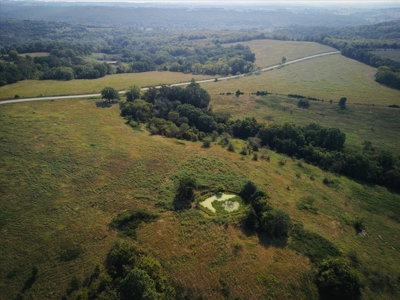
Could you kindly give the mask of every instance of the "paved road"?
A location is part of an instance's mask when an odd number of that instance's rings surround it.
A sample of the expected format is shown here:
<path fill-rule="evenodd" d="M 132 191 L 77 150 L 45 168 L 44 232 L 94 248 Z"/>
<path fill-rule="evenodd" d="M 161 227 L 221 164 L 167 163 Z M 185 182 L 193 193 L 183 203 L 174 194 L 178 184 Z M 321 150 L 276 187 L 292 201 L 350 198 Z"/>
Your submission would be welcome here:
<path fill-rule="evenodd" d="M 243 77 L 252 74 L 259 72 L 263 72 L 275 69 L 282 66 L 289 65 L 295 63 L 328 55 L 340 54 L 340 51 L 332 51 L 334 52 L 329 52 L 310 56 L 290 61 L 289 61 L 284 64 L 280 64 L 261 69 L 261 70 L 250 73 L 232 76 L 218 78 L 218 81 L 226 80 Z M 6 104 L 13 103 L 34 101 L 51 100 L 72 99 L 77 98 L 81 98 L 98 97 L 102 94 L 86 94 L 84 95 L 58 96 L 46 97 L 33 98 L 15 99 L 0 101 L 0 104 Z M 184 86 L 190 84 L 190 82 L 186 82 L 182 83 L 170 84 L 167 86 Z M 209 79 L 205 80 L 196 81 L 197 83 L 201 83 L 214 82 L 216 79 Z M 144 91 L 148 90 L 148 88 L 143 88 L 140 90 Z M 127 91 L 120 91 L 119 94 L 123 94 Z M 161 88 L 161 86 L 156 86 L 156 88 Z"/>

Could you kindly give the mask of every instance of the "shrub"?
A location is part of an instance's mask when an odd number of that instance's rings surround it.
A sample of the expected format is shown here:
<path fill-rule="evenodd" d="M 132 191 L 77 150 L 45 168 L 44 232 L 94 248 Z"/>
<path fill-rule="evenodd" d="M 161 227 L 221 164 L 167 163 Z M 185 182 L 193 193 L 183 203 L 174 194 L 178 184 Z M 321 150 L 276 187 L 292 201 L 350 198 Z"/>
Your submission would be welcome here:
<path fill-rule="evenodd" d="M 332 178 L 325 176 L 323 180 L 323 183 L 327 185 L 333 184 L 334 182 L 334 180 Z"/>
<path fill-rule="evenodd" d="M 315 200 L 313 197 L 309 196 L 307 197 L 303 197 L 299 199 L 296 203 L 296 207 L 300 210 L 306 210 L 315 214 L 317 213 L 317 209 L 314 204 Z"/>
<path fill-rule="evenodd" d="M 357 273 L 351 270 L 347 264 L 337 259 L 330 258 L 323 261 L 318 268 L 316 278 L 316 282 L 321 300 L 322 299 L 332 299 L 355 300 L 360 298 L 360 282 Z"/>
<path fill-rule="evenodd" d="M 300 99 L 298 102 L 297 106 L 300 108 L 304 109 L 308 109 L 310 106 L 310 104 L 308 100 Z"/>
<path fill-rule="evenodd" d="M 138 210 L 130 210 L 121 213 L 115 218 L 112 221 L 110 225 L 111 228 L 116 229 L 120 231 L 127 236 L 136 237 L 136 230 L 139 225 L 143 222 L 151 222 L 155 220 L 159 216 L 144 211 Z"/>
<path fill-rule="evenodd" d="M 203 140 L 203 146 L 201 147 L 206 148 L 210 148 L 211 146 L 211 139 L 209 138 L 207 138 Z"/>
<path fill-rule="evenodd" d="M 359 217 L 355 217 L 357 218 L 355 219 L 353 225 L 357 233 L 359 233 L 366 229 L 365 228 L 364 219 Z"/>
<path fill-rule="evenodd" d="M 290 248 L 291 248 L 307 256 L 313 262 L 319 262 L 325 258 L 329 256 L 340 256 L 341 254 L 337 247 L 329 241 L 323 237 L 318 234 L 304 230 L 302 224 L 295 224 L 291 233 L 291 241 Z"/>
<path fill-rule="evenodd" d="M 229 143 L 227 150 L 231 152 L 235 152 L 235 149 L 232 143 Z"/>

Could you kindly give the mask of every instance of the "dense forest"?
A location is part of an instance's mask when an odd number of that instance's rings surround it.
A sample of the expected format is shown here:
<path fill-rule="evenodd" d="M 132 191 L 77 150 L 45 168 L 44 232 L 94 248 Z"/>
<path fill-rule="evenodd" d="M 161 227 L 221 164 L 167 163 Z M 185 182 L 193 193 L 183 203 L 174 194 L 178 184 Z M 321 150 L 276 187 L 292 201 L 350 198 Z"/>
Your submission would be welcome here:
<path fill-rule="evenodd" d="M 133 26 L 141 28 L 195 29 L 246 29 L 284 27 L 291 25 L 298 25 L 307 26 L 312 23 L 316 26 L 338 27 L 370 24 L 372 19 L 391 19 L 390 10 L 376 10 L 373 16 L 360 10 L 349 15 L 339 13 L 339 11 L 319 8 L 314 9 L 295 7 L 260 6 L 240 7 L 222 5 L 218 7 L 201 7 L 185 3 L 178 5 L 166 5 L 159 7 L 144 6 L 137 3 L 119 3 L 119 5 L 82 3 L 84 4 L 72 3 L 54 3 L 26 2 L 22 5 L 9 2 L 4 2 L 0 11 L 0 17 L 24 20 L 35 20 L 58 21 L 93 26 L 111 27 L 126 26 Z M 268 13 L 268 18 L 264 17 Z"/>
<path fill-rule="evenodd" d="M 91 79 L 105 76 L 107 74 L 153 71 L 157 70 L 198 74 L 217 75 L 241 74 L 254 71 L 255 56 L 247 46 L 239 45 L 224 47 L 218 42 L 211 41 L 204 35 L 189 33 L 148 31 L 131 28 L 105 29 L 99 28 L 83 28 L 79 26 L 51 22 L 2 20 L 1 25 L 4 30 L 0 35 L 1 52 L 4 62 L 0 62 L 0 85 L 12 83 L 25 79 L 56 79 L 61 80 L 82 79 Z M 117 61 L 117 65 L 113 66 L 102 61 L 94 60 L 87 57 L 95 52 L 101 53 L 110 60 Z M 47 52 L 49 56 L 31 58 L 28 53 Z M 21 38 L 14 39 L 14 43 L 9 44 L 15 35 Z M 17 54 L 25 52 L 25 57 Z"/>
<path fill-rule="evenodd" d="M 248 47 L 241 45 L 225 47 L 221 44 L 259 39 L 266 39 L 312 41 L 333 47 L 341 51 L 344 56 L 354 59 L 377 68 L 376 81 L 390 87 L 400 89 L 400 63 L 387 58 L 383 58 L 369 52 L 376 49 L 399 49 L 399 21 L 393 21 L 371 25 L 337 28 L 294 26 L 283 29 L 277 29 L 271 33 L 264 30 L 258 31 L 228 31 L 210 32 L 180 31 L 165 29 L 156 30 L 137 27 L 90 27 L 57 22 L 5 20 L 0 20 L 1 29 L 0 38 L 0 51 L 5 62 L 0 62 L 0 84 L 3 85 L 25 79 L 56 79 L 61 80 L 97 78 L 114 73 L 157 71 L 167 71 L 211 75 L 233 75 L 251 72 L 258 68 L 254 65 L 255 56 Z M 22 53 L 47 52 L 51 55 L 47 58 L 15 57 L 15 52 Z M 101 53 L 103 62 L 87 58 L 93 53 Z M 115 67 L 103 63 L 106 60 L 118 62 Z"/>

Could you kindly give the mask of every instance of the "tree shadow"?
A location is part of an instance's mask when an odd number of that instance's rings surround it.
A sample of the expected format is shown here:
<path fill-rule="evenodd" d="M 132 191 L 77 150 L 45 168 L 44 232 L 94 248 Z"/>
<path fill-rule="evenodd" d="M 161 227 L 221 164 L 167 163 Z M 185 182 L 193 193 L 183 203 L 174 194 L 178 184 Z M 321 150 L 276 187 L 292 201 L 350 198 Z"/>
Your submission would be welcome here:
<path fill-rule="evenodd" d="M 259 243 L 266 248 L 272 247 L 279 248 L 285 248 L 287 245 L 288 237 L 271 237 L 263 233 L 259 232 L 257 232 L 258 240 L 259 238 Z"/>
<path fill-rule="evenodd" d="M 114 104 L 113 102 L 103 101 L 96 101 L 96 107 L 101 108 L 108 108 L 112 107 L 113 103 Z"/>
<path fill-rule="evenodd" d="M 25 281 L 24 286 L 21 291 L 23 294 L 26 290 L 30 289 L 36 280 L 37 279 L 38 269 L 37 267 L 33 267 L 31 272 L 31 276 Z"/>
<path fill-rule="evenodd" d="M 173 201 L 172 204 L 173 210 L 176 211 L 180 211 L 184 210 L 189 209 L 192 207 L 192 202 L 188 200 L 185 199 L 183 200 L 176 197 Z"/>
<path fill-rule="evenodd" d="M 288 237 L 272 237 L 260 231 L 257 231 L 251 230 L 245 227 L 242 227 L 241 230 L 243 234 L 247 237 L 251 237 L 256 235 L 258 238 L 259 244 L 266 248 L 272 247 L 279 248 L 284 248 L 287 246 L 288 242 Z"/>

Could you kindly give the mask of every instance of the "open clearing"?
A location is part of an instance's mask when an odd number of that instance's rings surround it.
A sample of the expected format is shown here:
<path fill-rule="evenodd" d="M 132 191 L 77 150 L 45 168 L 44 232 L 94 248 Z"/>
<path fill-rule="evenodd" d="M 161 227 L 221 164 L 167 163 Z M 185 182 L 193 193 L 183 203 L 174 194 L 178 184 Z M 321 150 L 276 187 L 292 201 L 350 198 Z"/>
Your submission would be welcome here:
<path fill-rule="evenodd" d="M 400 240 L 400 224 L 396 220 L 400 212 L 400 196 L 378 186 L 363 185 L 341 176 L 331 175 L 335 183 L 331 186 L 324 185 L 322 181 L 326 174 L 318 168 L 283 157 L 269 150 L 270 162 L 243 157 L 213 144 L 210 149 L 203 149 L 200 142 L 182 142 L 157 136 L 151 136 L 144 130 L 136 131 L 125 125 L 117 105 L 110 108 L 96 107 L 94 100 L 32 102 L 4 105 L 0 111 L 1 130 L 0 135 L 0 179 L 2 194 L 0 198 L 0 230 L 2 243 L 0 243 L 0 295 L 5 299 L 13 299 L 23 286 L 33 266 L 38 266 L 38 279 L 27 293 L 39 299 L 60 299 L 74 275 L 83 277 L 105 261 L 107 253 L 115 241 L 118 234 L 109 228 L 110 220 L 121 211 L 132 209 L 147 209 L 161 214 L 158 221 L 140 226 L 137 233 L 137 243 L 160 261 L 170 277 L 175 281 L 208 299 L 223 299 L 221 292 L 221 279 L 226 283 L 233 298 L 260 299 L 266 293 L 280 299 L 307 299 L 310 292 L 303 289 L 306 276 L 310 270 L 310 263 L 308 259 L 276 241 L 244 233 L 233 219 L 227 219 L 228 225 L 221 224 L 218 219 L 206 218 L 196 209 L 175 213 L 168 210 L 174 198 L 175 186 L 173 182 L 183 174 L 195 174 L 200 186 L 224 185 L 228 190 L 237 191 L 250 178 L 268 193 L 272 204 L 288 212 L 293 219 L 304 224 L 306 229 L 321 235 L 333 243 L 346 255 L 350 250 L 358 253 L 359 269 L 372 274 L 383 274 L 395 279 L 398 275 Z M 314 199 L 318 214 L 297 210 L 296 200 L 311 195 Z M 350 220 L 357 217 L 364 218 L 368 237 L 357 236 Z M 60 261 L 60 255 L 66 249 L 74 249 L 79 246 L 81 251 L 78 257 L 69 261 Z M 366 298 L 385 299 L 378 291 L 363 290 Z M 240 149 L 244 142 L 235 139 L 235 148 Z M 284 158 L 285 165 L 278 164 Z"/>

